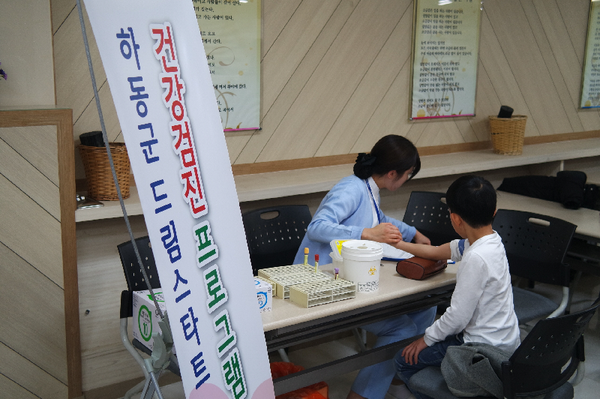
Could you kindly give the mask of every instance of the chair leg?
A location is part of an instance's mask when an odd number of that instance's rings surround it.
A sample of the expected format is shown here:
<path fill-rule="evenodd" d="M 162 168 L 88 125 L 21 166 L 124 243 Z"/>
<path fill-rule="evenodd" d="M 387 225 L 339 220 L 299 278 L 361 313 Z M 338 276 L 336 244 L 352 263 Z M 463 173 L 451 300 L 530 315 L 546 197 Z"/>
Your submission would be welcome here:
<path fill-rule="evenodd" d="M 569 287 L 564 287 L 562 288 L 563 294 L 561 303 L 557 309 L 548 316 L 548 318 L 551 318 L 556 317 L 563 314 L 568 305 L 570 301 L 570 292 Z"/>
<path fill-rule="evenodd" d="M 125 347 L 139 365 L 144 373 L 145 380 L 137 384 L 126 392 L 123 399 L 131 399 L 133 395 L 138 393 L 142 391 L 144 387 L 146 382 L 150 378 L 145 366 L 144 360 L 142 357 L 133 346 L 129 340 L 127 332 L 128 324 L 127 318 L 120 318 L 120 331 L 121 339 Z"/>
<path fill-rule="evenodd" d="M 570 310 L 575 289 L 580 280 L 582 275 L 582 271 L 577 270 L 574 274 L 573 278 L 570 285 L 570 289 L 567 307 L 566 306 L 565 313 L 566 314 L 570 314 Z"/>
<path fill-rule="evenodd" d="M 124 396 L 124 399 L 131 399 L 134 394 L 139 393 L 142 391 L 145 386 L 146 380 L 143 380 L 133 387 L 126 392 Z"/>
<path fill-rule="evenodd" d="M 142 357 L 133 346 L 129 340 L 127 331 L 128 325 L 127 317 L 120 319 L 120 333 L 121 339 L 125 347 L 139 365 L 143 372 L 145 377 L 148 377 L 148 373 L 145 366 L 144 360 Z"/>
<path fill-rule="evenodd" d="M 575 373 L 575 377 L 572 379 L 571 384 L 574 386 L 578 385 L 584 378 L 585 374 L 585 362 L 581 361 L 579 364 Z"/>
<path fill-rule="evenodd" d="M 359 352 L 361 352 L 366 351 L 366 345 L 365 347 L 366 337 L 366 330 L 364 330 L 357 328 L 353 328 L 353 333 L 357 341 L 359 348 Z"/>
<path fill-rule="evenodd" d="M 284 348 L 282 348 L 277 351 L 282 359 L 282 361 L 286 362 L 290 362 L 289 358 Z"/>
<path fill-rule="evenodd" d="M 145 379 L 145 384 L 141 394 L 140 399 L 152 399 L 156 397 L 158 399 L 164 399 L 158 383 L 158 377 L 161 372 L 160 370 L 158 371 L 153 371 L 149 373 L 149 378 Z"/>

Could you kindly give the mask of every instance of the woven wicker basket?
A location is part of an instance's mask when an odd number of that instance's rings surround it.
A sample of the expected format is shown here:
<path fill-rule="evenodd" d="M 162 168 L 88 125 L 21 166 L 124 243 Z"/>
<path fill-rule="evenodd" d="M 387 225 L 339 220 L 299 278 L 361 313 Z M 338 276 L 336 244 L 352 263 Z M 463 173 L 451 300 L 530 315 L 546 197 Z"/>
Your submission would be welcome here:
<path fill-rule="evenodd" d="M 495 153 L 507 155 L 521 155 L 522 153 L 527 116 L 523 115 L 514 115 L 510 118 L 499 118 L 495 116 L 489 116 L 492 143 Z"/>
<path fill-rule="evenodd" d="M 87 180 L 88 196 L 96 200 L 118 200 L 118 194 L 115 186 L 107 152 L 105 147 L 99 147 L 80 145 L 79 149 L 83 164 Z M 111 143 L 110 146 L 111 153 L 123 199 L 130 197 L 130 163 L 126 147 L 124 143 Z"/>

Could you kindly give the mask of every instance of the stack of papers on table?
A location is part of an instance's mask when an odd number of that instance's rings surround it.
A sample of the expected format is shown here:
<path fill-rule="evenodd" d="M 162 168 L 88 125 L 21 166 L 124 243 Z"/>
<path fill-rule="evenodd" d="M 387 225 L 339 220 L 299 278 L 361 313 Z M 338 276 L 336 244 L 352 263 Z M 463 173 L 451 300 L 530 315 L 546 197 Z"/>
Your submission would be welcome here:
<path fill-rule="evenodd" d="M 385 243 L 382 243 L 383 251 L 383 256 L 382 260 L 394 261 L 398 261 L 410 258 L 414 256 L 409 253 Z"/>

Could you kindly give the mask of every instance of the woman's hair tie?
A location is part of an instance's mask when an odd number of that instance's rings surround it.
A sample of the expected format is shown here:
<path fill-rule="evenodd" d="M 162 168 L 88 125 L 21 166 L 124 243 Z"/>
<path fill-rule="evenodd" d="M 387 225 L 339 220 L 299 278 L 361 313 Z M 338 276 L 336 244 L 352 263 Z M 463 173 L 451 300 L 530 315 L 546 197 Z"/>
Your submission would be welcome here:
<path fill-rule="evenodd" d="M 354 169 L 354 174 L 358 177 L 364 179 L 370 177 L 373 173 L 373 166 L 376 160 L 376 157 L 369 154 L 363 153 L 359 153 L 355 162 Z"/>
<path fill-rule="evenodd" d="M 371 154 L 363 153 L 359 153 L 357 157 L 356 162 L 364 166 L 372 166 L 375 162 L 376 161 L 376 157 L 372 156 Z"/>

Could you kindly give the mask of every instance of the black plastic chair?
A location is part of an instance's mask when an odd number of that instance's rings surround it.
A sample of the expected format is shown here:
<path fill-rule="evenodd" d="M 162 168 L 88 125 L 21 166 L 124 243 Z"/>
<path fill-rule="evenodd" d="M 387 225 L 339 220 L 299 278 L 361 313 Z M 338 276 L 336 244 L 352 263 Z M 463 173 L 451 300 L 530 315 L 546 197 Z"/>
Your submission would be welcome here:
<path fill-rule="evenodd" d="M 147 290 L 148 286 L 140 269 L 136 255 L 131 241 L 127 241 L 117 246 L 129 292 Z M 151 287 L 154 289 L 161 288 L 160 282 L 149 238 L 147 235 L 136 239 L 135 241 Z"/>
<path fill-rule="evenodd" d="M 563 295 L 560 305 L 533 290 L 513 286 L 513 291 L 515 311 L 520 324 L 524 324 L 530 321 L 543 317 L 554 317 L 563 313 L 569 304 L 570 267 L 563 261 L 577 226 L 564 220 L 534 213 L 501 209 L 498 210 L 493 223 L 493 228 L 502 238 L 506 251 L 511 275 L 521 277 L 533 282 L 562 286 Z"/>
<path fill-rule="evenodd" d="M 292 264 L 298 249 L 306 232 L 306 229 L 312 218 L 308 206 L 304 205 L 285 205 L 287 206 L 270 207 L 247 212 L 242 215 L 254 275 L 257 274 L 258 269 Z"/>
<path fill-rule="evenodd" d="M 583 364 L 585 360 L 584 347 L 584 332 L 590 320 L 600 304 L 598 300 L 587 309 L 572 314 L 540 320 L 533 328 L 525 338 L 508 361 L 502 362 L 501 379 L 505 398 L 528 397 L 543 395 L 542 398 L 562 399 L 569 399 L 574 397 L 573 385 L 568 381 L 577 372 L 576 381 L 581 381 L 583 372 Z M 436 399 L 456 399 L 449 389 L 439 367 L 428 367 L 413 375 L 409 382 L 409 387 L 413 390 L 424 394 Z"/>
<path fill-rule="evenodd" d="M 254 276 L 258 274 L 258 269 L 293 264 L 294 259 L 306 232 L 307 227 L 312 218 L 311 214 L 307 205 L 282 205 L 284 206 L 268 207 L 246 212 L 242 216 Z M 283 361 L 290 362 L 286 352 L 284 348 L 277 350 Z"/>
<path fill-rule="evenodd" d="M 121 340 L 128 351 L 140 366 L 144 372 L 145 380 L 140 383 L 128 391 L 124 397 L 129 398 L 135 393 L 141 391 L 143 387 L 151 377 L 146 368 L 141 352 L 147 355 L 151 355 L 151 351 L 144 345 L 136 339 L 129 341 L 128 330 L 128 319 L 132 317 L 133 305 L 133 292 L 147 290 L 148 285 L 141 270 L 131 241 L 127 241 L 117 246 L 127 284 L 128 289 L 121 292 L 120 325 Z M 160 282 L 149 238 L 147 235 L 136 239 L 136 243 L 150 286 L 153 290 L 161 288 Z M 168 370 L 179 376 L 180 374 L 179 367 L 175 356 L 171 356 Z"/>
<path fill-rule="evenodd" d="M 447 205 L 445 202 L 445 193 L 418 191 L 413 191 L 410 196 L 408 204 L 403 218 L 403 222 L 414 227 L 420 232 L 430 239 L 432 245 L 440 245 L 461 237 L 457 234 L 452 226 L 450 219 Z"/>

